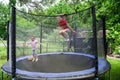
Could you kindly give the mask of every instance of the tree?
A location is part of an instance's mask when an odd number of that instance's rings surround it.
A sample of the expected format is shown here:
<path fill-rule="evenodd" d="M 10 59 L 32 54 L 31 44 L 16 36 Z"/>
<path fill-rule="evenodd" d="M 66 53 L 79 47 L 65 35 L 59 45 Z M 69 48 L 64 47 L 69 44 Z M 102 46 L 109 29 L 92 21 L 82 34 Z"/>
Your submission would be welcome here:
<path fill-rule="evenodd" d="M 9 19 L 9 14 L 10 14 L 8 5 L 6 5 L 2 3 L 0 3 L 0 37 L 4 39 L 6 39 L 6 32 L 7 22 Z"/>
<path fill-rule="evenodd" d="M 18 0 L 17 6 L 18 5 L 22 6 L 21 7 L 25 6 L 28 10 L 29 13 L 32 13 L 39 14 L 45 11 L 43 10 L 46 9 L 48 7 L 52 6 L 54 4 L 56 4 L 54 3 L 58 0 Z"/>
<path fill-rule="evenodd" d="M 6 37 L 7 33 L 7 23 L 10 19 L 10 14 L 11 16 L 10 11 L 11 5 L 15 6 L 16 2 L 16 0 L 9 0 L 9 4 L 6 4 L 0 3 L 0 37 L 4 39 L 6 39 L 7 35 Z"/>
<path fill-rule="evenodd" d="M 116 0 L 100 0 L 98 1 L 97 2 L 97 17 L 100 18 L 106 18 L 106 26 L 109 31 L 109 34 L 107 36 L 107 41 L 110 47 L 112 47 L 114 53 L 119 53 L 118 47 L 120 44 L 120 34 L 119 36 L 120 32 L 120 27 L 119 29 L 120 25 L 120 8 L 119 10 L 120 5 L 120 1 Z"/>
<path fill-rule="evenodd" d="M 11 5 L 14 6 L 16 5 L 16 0 L 9 0 L 9 5 L 11 8 Z"/>

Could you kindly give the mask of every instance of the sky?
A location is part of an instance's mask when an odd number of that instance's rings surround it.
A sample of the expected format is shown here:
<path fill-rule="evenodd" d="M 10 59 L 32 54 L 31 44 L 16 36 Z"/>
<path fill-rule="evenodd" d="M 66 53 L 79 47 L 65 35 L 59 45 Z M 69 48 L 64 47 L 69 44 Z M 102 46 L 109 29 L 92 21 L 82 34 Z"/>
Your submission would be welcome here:
<path fill-rule="evenodd" d="M 9 2 L 9 0 L 0 0 L 0 3 L 8 4 Z"/>
<path fill-rule="evenodd" d="M 3 4 L 8 4 L 9 2 L 9 0 L 0 0 L 0 2 L 5 3 Z M 37 0 L 40 1 L 42 0 Z M 60 0 L 55 0 L 58 1 Z M 31 0 L 33 1 L 35 0 Z"/>
<path fill-rule="evenodd" d="M 8 4 L 9 2 L 9 0 L 0 0 L 0 3 Z M 26 6 L 24 6 L 23 5 L 24 9 L 25 7 L 28 12 L 28 8 Z M 20 7 L 16 5 L 16 6 L 18 9 L 23 8 L 21 7 Z M 58 0 L 56 0 L 56 3 L 60 1 Z M 38 0 L 36 1 L 40 1 L 42 0 Z M 34 1 L 36 0 L 31 0 Z"/>

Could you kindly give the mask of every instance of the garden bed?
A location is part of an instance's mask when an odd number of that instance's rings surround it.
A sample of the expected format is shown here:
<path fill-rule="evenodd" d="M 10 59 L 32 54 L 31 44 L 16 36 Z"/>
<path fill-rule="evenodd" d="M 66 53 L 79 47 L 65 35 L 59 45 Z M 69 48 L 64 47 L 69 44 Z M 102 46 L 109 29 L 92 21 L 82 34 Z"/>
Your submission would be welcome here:
<path fill-rule="evenodd" d="M 107 57 L 110 58 L 120 60 L 120 54 L 108 54 Z"/>

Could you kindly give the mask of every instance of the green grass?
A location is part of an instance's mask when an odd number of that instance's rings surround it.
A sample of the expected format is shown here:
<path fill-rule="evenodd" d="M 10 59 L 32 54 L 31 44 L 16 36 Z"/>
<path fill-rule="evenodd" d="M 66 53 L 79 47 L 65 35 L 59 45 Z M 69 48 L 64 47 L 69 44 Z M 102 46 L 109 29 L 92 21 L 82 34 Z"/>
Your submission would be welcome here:
<path fill-rule="evenodd" d="M 1 47 L 0 45 L 0 60 L 2 58 L 6 58 L 7 54 L 6 47 Z"/>
<path fill-rule="evenodd" d="M 7 59 L 0 59 L 0 68 L 1 70 L 2 65 L 5 64 L 6 60 Z M 4 77 L 3 75 L 4 79 L 2 80 L 11 80 L 11 77 L 10 79 L 11 76 L 9 76 L 4 73 Z M 0 70 L 0 80 L 1 80 L 2 76 L 2 71 Z"/>
<path fill-rule="evenodd" d="M 111 65 L 111 80 L 120 80 L 120 60 L 108 59 Z"/>
<path fill-rule="evenodd" d="M 117 60 L 108 58 L 108 62 L 109 61 L 111 65 L 110 76 L 110 80 L 120 80 L 120 71 L 119 73 L 120 69 L 120 60 Z M 107 72 L 104 76 L 99 79 L 101 80 L 109 80 L 109 72 Z"/>

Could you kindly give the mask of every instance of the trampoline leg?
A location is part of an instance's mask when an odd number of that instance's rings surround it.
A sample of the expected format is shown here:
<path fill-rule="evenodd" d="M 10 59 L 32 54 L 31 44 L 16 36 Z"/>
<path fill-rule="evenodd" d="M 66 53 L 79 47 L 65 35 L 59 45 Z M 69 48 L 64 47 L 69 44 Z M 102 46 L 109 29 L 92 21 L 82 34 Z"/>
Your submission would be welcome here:
<path fill-rule="evenodd" d="M 110 75 L 110 69 L 109 71 L 109 80 L 111 80 L 111 75 L 110 77 L 111 73 Z"/>
<path fill-rule="evenodd" d="M 2 74 L 1 80 L 3 80 L 3 71 Z"/>
<path fill-rule="evenodd" d="M 95 78 L 95 80 L 99 80 L 99 78 Z"/>
<path fill-rule="evenodd" d="M 7 79 L 9 76 L 10 75 L 7 75 Z"/>
<path fill-rule="evenodd" d="M 12 80 L 17 80 L 14 78 L 12 78 Z"/>

